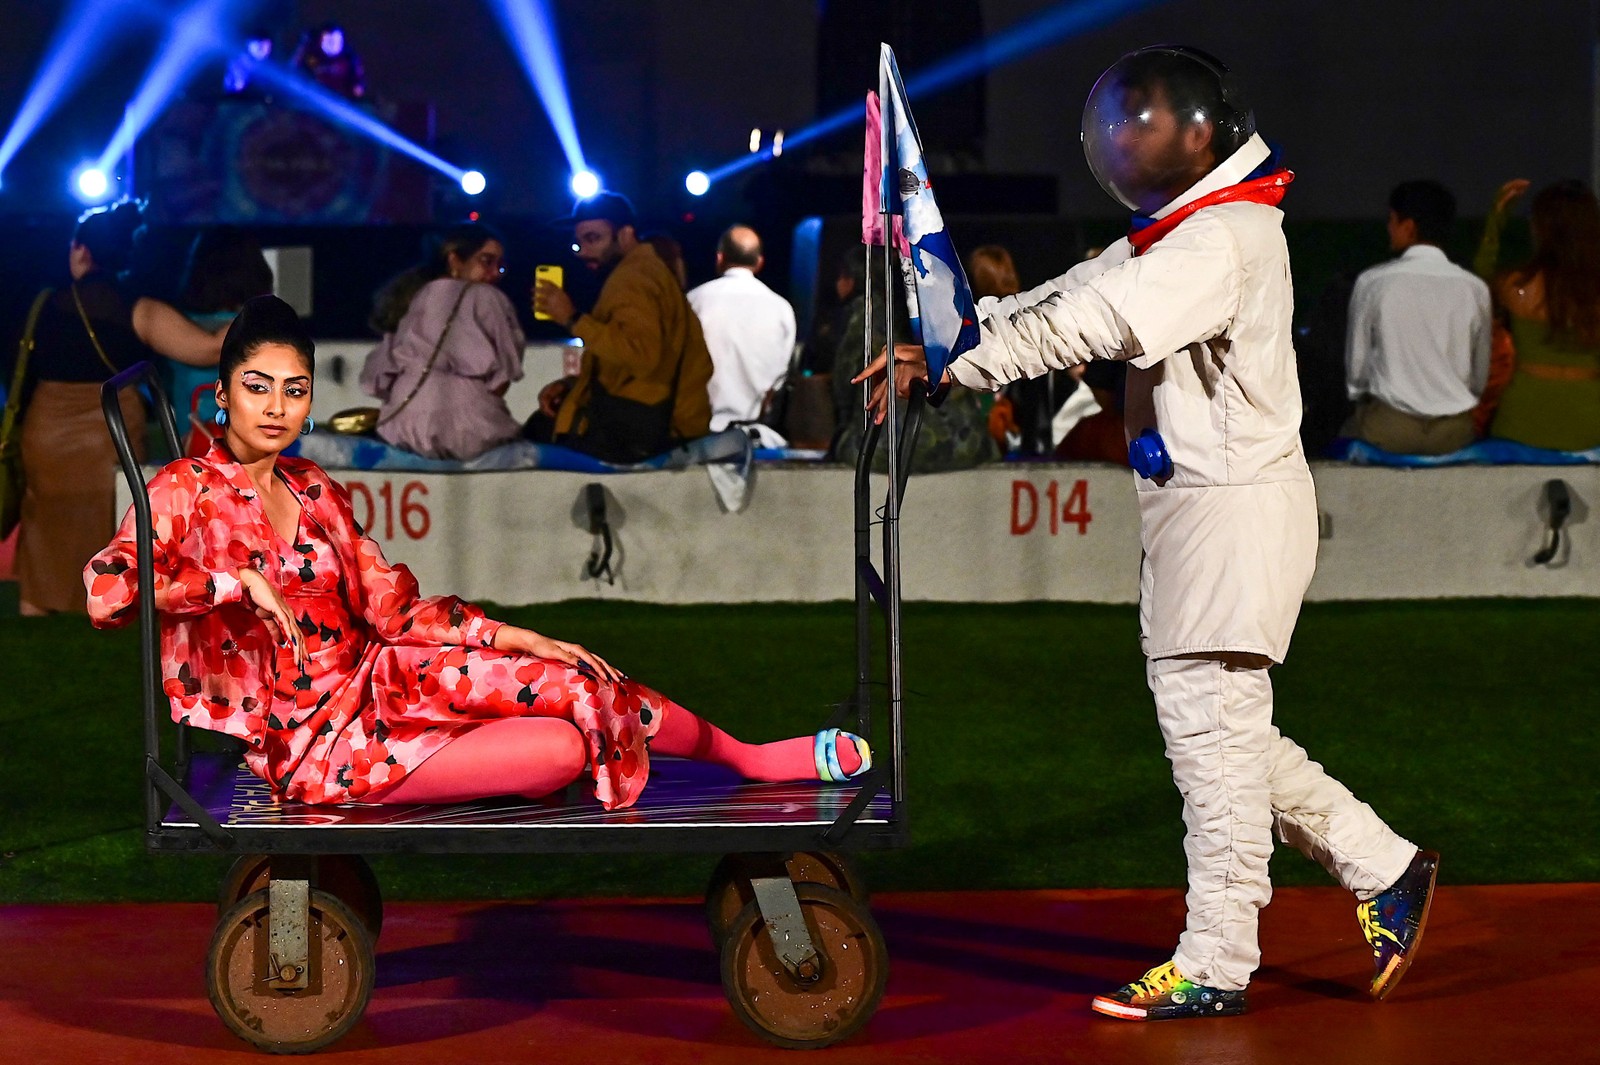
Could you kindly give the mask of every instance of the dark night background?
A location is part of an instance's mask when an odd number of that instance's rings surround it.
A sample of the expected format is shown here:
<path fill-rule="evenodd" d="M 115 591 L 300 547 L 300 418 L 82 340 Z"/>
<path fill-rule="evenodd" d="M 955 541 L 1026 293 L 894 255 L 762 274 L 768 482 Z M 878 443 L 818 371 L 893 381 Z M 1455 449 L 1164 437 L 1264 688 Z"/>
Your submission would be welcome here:
<path fill-rule="evenodd" d="M 1173 0 L 1152 3 L 994 70 L 983 78 L 913 102 L 948 215 L 1033 215 L 993 228 L 1019 248 L 1025 282 L 1068 265 L 1083 244 L 1115 231 L 1116 206 L 1090 178 L 1077 141 L 1082 102 L 1096 75 L 1122 52 L 1146 43 L 1181 41 L 1213 50 L 1247 79 L 1263 134 L 1281 146 L 1298 179 L 1285 207 L 1291 223 L 1371 220 L 1380 257 L 1386 192 L 1398 179 L 1439 177 L 1458 194 L 1463 216 L 1480 217 L 1501 180 L 1592 176 L 1596 7 L 1588 0 L 1509 6 L 1484 0 L 1348 0 L 1341 2 Z M 802 215 L 848 214 L 858 202 L 860 125 L 720 184 L 698 202 L 683 192 L 683 174 L 742 156 L 751 128 L 795 130 L 876 84 L 874 42 L 881 37 L 896 45 L 907 79 L 979 33 L 995 35 L 1055 5 L 1038 0 L 921 3 L 899 0 L 554 0 L 570 95 L 585 153 L 608 184 L 633 196 L 652 225 L 671 228 L 686 244 L 693 281 L 709 276 L 711 244 L 722 225 L 744 217 L 766 229 L 776 282 L 787 273 L 787 230 Z M 276 0 L 268 5 L 283 56 L 300 26 L 337 19 L 364 60 L 373 98 L 433 104 L 437 154 L 487 173 L 491 191 L 474 205 L 509 233 L 514 286 L 535 261 L 561 253 L 561 235 L 542 226 L 569 205 L 566 163 L 543 112 L 486 4 L 478 0 Z M 106 32 L 126 36 L 23 148 L 0 188 L 0 220 L 13 251 L 2 278 L 11 290 L 63 267 L 68 171 L 105 144 L 157 44 L 157 31 L 110 25 Z M 281 234 L 317 244 L 319 301 L 334 272 L 356 289 L 405 265 L 418 229 Z M 59 16 L 61 4 L 8 0 L 0 5 L 0 122 L 14 115 Z M 437 178 L 433 206 L 437 219 L 459 216 L 466 200 Z M 322 307 L 316 324 L 326 333 L 349 333 L 353 315 Z M 1039 214 L 1058 214 L 1069 223 L 1037 224 Z"/>

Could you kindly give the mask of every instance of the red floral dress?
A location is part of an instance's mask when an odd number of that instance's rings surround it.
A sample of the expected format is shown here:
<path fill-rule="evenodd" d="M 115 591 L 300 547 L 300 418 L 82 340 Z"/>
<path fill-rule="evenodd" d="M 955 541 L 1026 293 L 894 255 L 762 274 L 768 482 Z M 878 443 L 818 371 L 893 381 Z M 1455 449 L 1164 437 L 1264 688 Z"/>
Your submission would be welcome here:
<path fill-rule="evenodd" d="M 246 762 L 283 799 L 313 803 L 374 801 L 449 741 L 495 719 L 535 715 L 573 720 L 587 741 L 597 799 L 610 810 L 634 803 L 648 776 L 648 739 L 660 725 L 664 697 L 632 680 L 614 686 L 563 663 L 488 649 L 500 625 L 456 597 L 421 598 L 409 569 L 390 565 L 354 520 L 347 493 L 318 467 L 304 460 L 280 459 L 278 472 L 302 504 L 301 520 L 291 544 L 273 531 L 248 476 L 218 443 L 203 459 L 180 459 L 161 470 L 149 485 L 155 530 L 156 600 L 161 613 L 164 686 L 177 721 L 238 736 L 247 741 Z M 84 570 L 92 621 L 103 628 L 126 624 L 137 616 L 136 558 L 131 509 L 113 541 Z M 281 589 L 302 628 L 308 658 L 302 669 L 287 644 L 277 645 L 243 598 L 236 571 L 247 564 Z"/>

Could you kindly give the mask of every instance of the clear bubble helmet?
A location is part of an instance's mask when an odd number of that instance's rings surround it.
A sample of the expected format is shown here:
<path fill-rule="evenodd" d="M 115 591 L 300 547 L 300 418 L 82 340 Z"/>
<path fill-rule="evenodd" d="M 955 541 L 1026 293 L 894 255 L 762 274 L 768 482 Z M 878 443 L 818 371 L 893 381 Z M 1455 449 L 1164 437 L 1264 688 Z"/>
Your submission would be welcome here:
<path fill-rule="evenodd" d="M 1239 81 L 1220 61 L 1199 49 L 1178 45 L 1158 45 L 1126 54 L 1103 73 L 1089 94 L 1082 121 L 1082 142 L 1089 167 L 1105 191 L 1129 209 L 1148 214 L 1165 206 L 1234 153 L 1255 133 L 1255 117 Z"/>

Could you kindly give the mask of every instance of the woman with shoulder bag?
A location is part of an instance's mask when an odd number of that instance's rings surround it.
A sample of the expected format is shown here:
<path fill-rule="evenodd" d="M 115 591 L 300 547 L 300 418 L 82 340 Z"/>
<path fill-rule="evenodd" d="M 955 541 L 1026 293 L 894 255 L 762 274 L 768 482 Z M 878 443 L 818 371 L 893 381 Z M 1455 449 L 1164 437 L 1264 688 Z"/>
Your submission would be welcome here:
<path fill-rule="evenodd" d="M 127 265 L 142 218 L 140 205 L 127 201 L 85 213 L 79 220 L 69 248 L 70 283 L 50 294 L 39 311 L 28 375 L 33 387 L 23 418 L 21 449 L 24 486 L 16 566 L 23 617 L 87 610 L 79 573 L 115 527 L 115 482 L 117 458 L 100 406 L 100 385 L 116 373 L 148 358 L 151 351 L 192 366 L 215 366 L 220 355 L 221 337 L 202 330 L 164 301 L 133 295 L 117 276 Z M 135 447 L 142 446 L 146 416 L 138 396 L 126 391 L 120 400 Z"/>
<path fill-rule="evenodd" d="M 511 301 L 496 287 L 503 274 L 504 245 L 496 232 L 483 224 L 468 223 L 453 228 L 435 240 L 423 262 L 395 279 L 379 294 L 372 324 L 385 334 L 382 343 L 369 354 L 360 379 L 363 389 L 384 403 L 360 429 L 375 432 L 385 442 L 431 458 L 470 459 L 519 436 L 521 427 L 503 400 L 508 387 L 523 376 L 524 339 Z"/>

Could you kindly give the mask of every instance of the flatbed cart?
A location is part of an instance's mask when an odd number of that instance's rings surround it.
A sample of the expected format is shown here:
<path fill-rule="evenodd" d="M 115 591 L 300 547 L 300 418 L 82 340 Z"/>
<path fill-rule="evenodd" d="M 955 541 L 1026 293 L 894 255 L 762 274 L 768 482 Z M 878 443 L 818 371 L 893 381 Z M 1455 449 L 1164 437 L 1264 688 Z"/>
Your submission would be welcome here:
<path fill-rule="evenodd" d="M 273 1053 L 310 1053 L 339 1039 L 359 1021 L 374 987 L 374 944 L 382 925 L 381 889 L 363 855 L 403 853 L 568 853 L 701 852 L 724 855 L 708 881 L 706 912 L 727 998 L 739 1019 L 770 1044 L 793 1049 L 824 1047 L 854 1034 L 870 1019 L 885 992 L 887 949 L 848 853 L 907 844 L 901 692 L 898 512 L 922 401 L 918 395 L 901 418 L 890 415 L 886 436 L 894 454 L 882 516 L 884 573 L 872 563 L 873 504 L 869 475 L 880 432 L 868 431 L 855 476 L 856 670 L 854 689 L 827 722 L 871 738 L 874 713 L 874 612 L 885 617 L 888 689 L 876 706 L 887 725 L 887 742 L 875 744 L 875 767 L 846 785 L 745 783 L 719 767 L 667 758 L 653 759 L 650 782 L 633 808 L 607 813 L 578 785 L 557 805 L 510 800 L 434 806 L 315 805 L 275 802 L 234 750 L 220 755 L 196 749 L 187 726 L 172 725 L 161 679 L 158 617 L 152 595 L 139 596 L 144 723 L 146 847 L 160 852 L 220 852 L 238 856 L 223 884 L 205 972 L 210 1000 L 223 1023 L 246 1042 Z M 170 454 L 179 454 L 175 421 L 151 366 L 143 362 L 113 377 L 102 387 L 102 405 L 137 512 L 138 587 L 154 587 L 151 503 L 117 403 L 119 390 L 143 385 L 153 398 Z"/>

